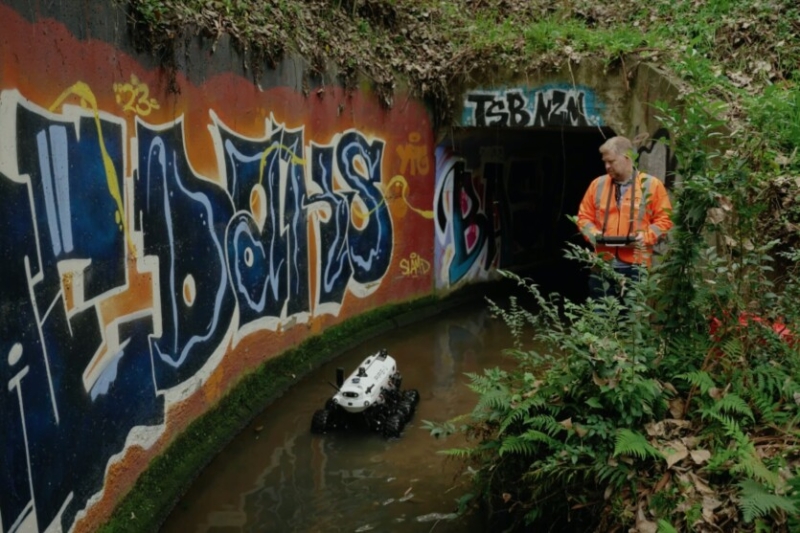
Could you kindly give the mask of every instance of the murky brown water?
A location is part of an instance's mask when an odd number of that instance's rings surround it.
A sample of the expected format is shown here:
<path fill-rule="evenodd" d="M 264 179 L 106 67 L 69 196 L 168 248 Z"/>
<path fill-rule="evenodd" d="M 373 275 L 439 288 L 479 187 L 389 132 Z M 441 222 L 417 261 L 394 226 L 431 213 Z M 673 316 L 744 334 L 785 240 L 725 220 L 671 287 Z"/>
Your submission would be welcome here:
<path fill-rule="evenodd" d="M 482 372 L 483 368 L 513 364 L 501 352 L 513 344 L 505 324 L 490 318 L 484 303 L 469 307 L 461 307 L 369 341 L 315 371 L 270 406 L 218 456 L 200 476 L 161 529 L 163 533 L 209 532 L 218 533 L 247 532 L 303 533 L 364 532 L 446 532 L 474 533 L 486 531 L 483 516 L 453 517 L 457 499 L 468 490 L 458 464 L 435 452 L 460 445 L 460 439 L 435 440 L 421 426 L 423 419 L 440 421 L 471 411 L 477 396 L 467 388 L 465 372 Z M 379 436 L 365 433 L 316 435 L 310 433 L 311 416 L 332 395 L 336 368 L 342 366 L 347 376 L 364 357 L 386 347 L 403 375 L 403 388 L 416 388 L 422 397 L 416 413 L 400 439 L 386 440 Z"/>

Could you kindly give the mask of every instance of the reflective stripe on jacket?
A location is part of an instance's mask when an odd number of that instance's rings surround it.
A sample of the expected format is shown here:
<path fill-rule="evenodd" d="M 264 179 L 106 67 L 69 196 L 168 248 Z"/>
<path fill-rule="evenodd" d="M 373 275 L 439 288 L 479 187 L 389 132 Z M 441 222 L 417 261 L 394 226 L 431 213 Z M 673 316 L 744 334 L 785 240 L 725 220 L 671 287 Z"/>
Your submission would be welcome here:
<path fill-rule="evenodd" d="M 642 234 L 645 245 L 643 249 L 635 246 L 613 247 L 595 245 L 596 253 L 609 260 L 615 256 L 624 262 L 650 264 L 653 246 L 668 232 L 672 225 L 670 218 L 671 204 L 666 190 L 661 180 L 639 171 L 631 187 L 627 188 L 618 205 L 614 197 L 614 180 L 608 175 L 601 176 L 592 181 L 580 204 L 577 221 L 580 231 L 589 242 L 593 242 L 594 238 L 602 234 L 606 236 L 621 236 Z M 633 213 L 631 213 L 631 196 L 634 192 L 633 205 Z M 633 225 L 631 230 L 631 218 L 633 218 Z"/>

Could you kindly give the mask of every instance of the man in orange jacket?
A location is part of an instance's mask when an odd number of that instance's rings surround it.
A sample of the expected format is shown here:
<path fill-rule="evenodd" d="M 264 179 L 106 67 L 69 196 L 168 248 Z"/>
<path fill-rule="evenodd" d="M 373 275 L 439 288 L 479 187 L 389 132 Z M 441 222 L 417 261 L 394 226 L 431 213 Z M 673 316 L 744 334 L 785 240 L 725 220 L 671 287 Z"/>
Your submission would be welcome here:
<path fill-rule="evenodd" d="M 654 245 L 665 237 L 672 225 L 670 217 L 671 203 L 665 187 L 659 179 L 637 170 L 634 166 L 634 149 L 630 140 L 620 135 L 607 140 L 599 149 L 607 174 L 594 179 L 588 188 L 580 204 L 577 220 L 578 227 L 585 238 L 595 246 L 596 254 L 609 261 L 616 272 L 629 279 L 638 280 L 640 266 L 650 266 Z M 590 297 L 595 298 L 619 294 L 611 282 L 609 291 L 604 290 L 603 280 L 592 274 L 589 281 Z"/>

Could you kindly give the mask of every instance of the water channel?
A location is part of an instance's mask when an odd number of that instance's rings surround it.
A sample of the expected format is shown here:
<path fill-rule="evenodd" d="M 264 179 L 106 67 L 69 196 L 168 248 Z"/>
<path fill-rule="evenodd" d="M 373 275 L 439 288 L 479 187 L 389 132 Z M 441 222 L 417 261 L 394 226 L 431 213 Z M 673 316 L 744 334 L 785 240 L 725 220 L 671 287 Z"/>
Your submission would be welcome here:
<path fill-rule="evenodd" d="M 436 452 L 463 444 L 456 438 L 437 440 L 421 427 L 423 420 L 443 421 L 472 410 L 477 396 L 467 388 L 465 372 L 481 372 L 485 367 L 511 367 L 512 361 L 501 353 L 513 344 L 507 327 L 498 319 L 491 318 L 484 302 L 476 301 L 365 342 L 314 371 L 266 409 L 208 465 L 162 526 L 162 533 L 213 533 L 256 532 L 273 533 L 395 532 L 478 533 L 486 530 L 483 516 L 455 517 L 456 500 L 468 490 L 460 464 Z M 311 416 L 330 397 L 337 367 L 343 367 L 347 376 L 364 358 L 384 347 L 396 359 L 403 378 L 403 389 L 416 388 L 422 396 L 416 414 L 399 439 L 388 439 L 366 433 L 313 435 L 310 431 Z"/>

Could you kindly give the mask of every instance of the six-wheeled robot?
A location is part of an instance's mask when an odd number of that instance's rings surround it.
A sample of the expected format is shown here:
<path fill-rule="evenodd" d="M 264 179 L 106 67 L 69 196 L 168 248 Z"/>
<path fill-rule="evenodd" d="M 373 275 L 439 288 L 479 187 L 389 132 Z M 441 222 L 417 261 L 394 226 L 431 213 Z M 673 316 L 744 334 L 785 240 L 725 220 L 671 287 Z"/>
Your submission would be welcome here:
<path fill-rule="evenodd" d="M 324 408 L 316 411 L 312 417 L 311 430 L 315 433 L 326 433 L 330 431 L 363 427 L 389 438 L 399 437 L 403 429 L 413 416 L 420 398 L 419 392 L 414 389 L 401 391 L 402 376 L 397 370 L 395 361 L 385 349 L 368 356 L 345 381 L 343 368 L 337 368 L 337 393 L 327 400 Z"/>

